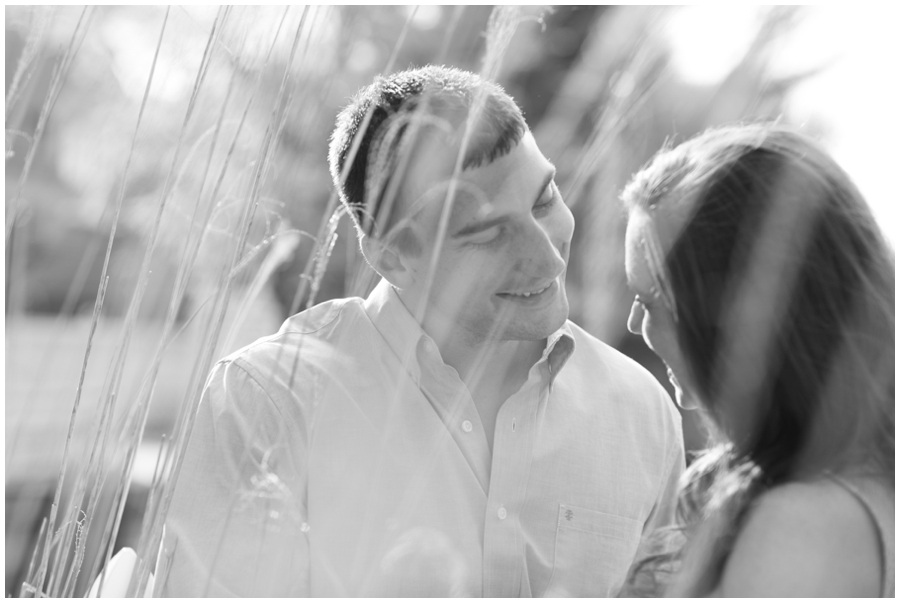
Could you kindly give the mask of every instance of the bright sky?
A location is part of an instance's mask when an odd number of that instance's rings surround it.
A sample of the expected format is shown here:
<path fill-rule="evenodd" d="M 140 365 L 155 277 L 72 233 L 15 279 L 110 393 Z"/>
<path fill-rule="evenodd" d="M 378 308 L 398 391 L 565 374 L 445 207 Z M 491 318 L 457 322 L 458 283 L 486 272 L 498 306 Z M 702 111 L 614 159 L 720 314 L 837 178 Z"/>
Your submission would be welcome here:
<path fill-rule="evenodd" d="M 900 79 L 898 75 L 900 43 L 891 9 L 868 9 L 859 5 L 805 6 L 794 34 L 779 53 L 775 69 L 778 74 L 788 74 L 818 66 L 826 66 L 822 72 L 797 87 L 789 99 L 786 114 L 789 122 L 801 125 L 810 122 L 824 125 L 828 133 L 821 141 L 859 187 L 895 248 L 900 232 L 896 209 L 900 200 L 895 179 L 900 165 Z M 757 23 L 759 7 L 701 6 L 680 9 L 672 18 L 669 28 L 676 67 L 685 79 L 700 84 L 714 84 L 722 78 L 746 49 Z"/>

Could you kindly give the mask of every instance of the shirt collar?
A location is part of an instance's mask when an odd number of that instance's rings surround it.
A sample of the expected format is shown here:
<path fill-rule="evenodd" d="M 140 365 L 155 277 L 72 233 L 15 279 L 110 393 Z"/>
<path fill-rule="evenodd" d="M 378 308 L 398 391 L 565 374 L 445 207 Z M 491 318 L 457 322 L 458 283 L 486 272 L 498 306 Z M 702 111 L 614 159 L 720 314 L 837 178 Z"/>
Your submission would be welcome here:
<path fill-rule="evenodd" d="M 371 321 L 396 355 L 414 378 L 417 384 L 420 378 L 420 371 L 416 351 L 420 339 L 427 336 L 402 301 L 394 288 L 386 279 L 382 278 L 364 302 L 365 311 Z"/>
<path fill-rule="evenodd" d="M 406 307 L 394 288 L 387 280 L 382 278 L 364 302 L 365 311 L 376 328 L 416 381 L 420 380 L 421 372 L 417 350 L 421 341 L 425 345 L 432 341 L 432 348 L 437 353 L 437 347 L 423 330 Z M 559 329 L 549 336 L 539 364 L 546 360 L 551 382 L 555 379 L 574 352 L 574 337 L 568 320 Z"/>
<path fill-rule="evenodd" d="M 575 343 L 570 324 L 568 319 L 560 328 L 548 337 L 547 344 L 542 356 L 541 361 L 547 360 L 551 384 L 556 377 L 568 361 L 574 352 Z"/>

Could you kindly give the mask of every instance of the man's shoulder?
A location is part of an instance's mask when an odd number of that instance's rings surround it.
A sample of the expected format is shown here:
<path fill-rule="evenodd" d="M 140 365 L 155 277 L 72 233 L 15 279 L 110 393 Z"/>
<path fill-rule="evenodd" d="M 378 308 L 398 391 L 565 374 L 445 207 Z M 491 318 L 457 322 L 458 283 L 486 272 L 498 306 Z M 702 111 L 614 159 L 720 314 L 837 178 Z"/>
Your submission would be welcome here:
<path fill-rule="evenodd" d="M 302 353 L 304 360 L 331 355 L 340 345 L 340 341 L 346 333 L 359 328 L 359 321 L 366 318 L 362 298 L 351 297 L 335 299 L 323 302 L 290 317 L 285 320 L 278 332 L 261 338 L 221 359 L 220 363 L 235 364 L 244 368 L 263 366 L 270 367 L 274 364 L 289 363 L 293 365 L 298 354 Z"/>
<path fill-rule="evenodd" d="M 304 335 L 315 334 L 327 329 L 341 319 L 362 317 L 365 313 L 363 305 L 364 300 L 358 297 L 339 298 L 323 302 L 290 317 L 285 321 L 276 336 Z"/>
<path fill-rule="evenodd" d="M 596 368 L 606 367 L 615 374 L 621 375 L 622 379 L 627 380 L 631 383 L 654 388 L 660 385 L 650 372 L 634 360 L 589 333 L 571 321 L 567 321 L 567 325 L 572 333 L 575 344 L 575 358 L 579 365 L 587 365 Z"/>
<path fill-rule="evenodd" d="M 616 404 L 617 408 L 644 416 L 648 413 L 662 418 L 664 422 L 680 426 L 680 415 L 668 394 L 656 378 L 649 371 L 636 361 L 592 335 L 569 320 L 568 325 L 573 337 L 575 351 L 566 368 L 576 372 L 583 385 L 591 391 L 606 392 L 607 397 L 619 401 L 627 398 L 626 404 Z"/>

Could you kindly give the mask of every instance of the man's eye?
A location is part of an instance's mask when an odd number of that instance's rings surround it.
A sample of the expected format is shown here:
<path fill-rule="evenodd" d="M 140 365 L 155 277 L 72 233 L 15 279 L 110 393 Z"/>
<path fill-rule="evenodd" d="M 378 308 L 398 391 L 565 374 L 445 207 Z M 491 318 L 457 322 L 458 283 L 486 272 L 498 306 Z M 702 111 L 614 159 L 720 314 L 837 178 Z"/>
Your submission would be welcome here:
<path fill-rule="evenodd" d="M 533 212 L 540 214 L 545 213 L 553 206 L 557 199 L 556 188 L 555 182 L 551 182 L 547 187 L 540 199 L 533 207 Z"/>
<path fill-rule="evenodd" d="M 501 227 L 499 226 L 494 226 L 469 237 L 468 243 L 473 246 L 480 247 L 489 245 L 497 241 L 500 237 L 501 231 Z"/>

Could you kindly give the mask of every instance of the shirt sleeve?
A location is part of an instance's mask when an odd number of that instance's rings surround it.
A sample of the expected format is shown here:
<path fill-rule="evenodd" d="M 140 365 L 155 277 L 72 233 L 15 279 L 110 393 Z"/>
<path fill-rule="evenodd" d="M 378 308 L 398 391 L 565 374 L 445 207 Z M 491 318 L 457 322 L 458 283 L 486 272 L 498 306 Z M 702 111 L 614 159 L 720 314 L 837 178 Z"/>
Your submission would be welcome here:
<path fill-rule="evenodd" d="M 671 420 L 666 422 L 669 433 L 665 434 L 670 442 L 668 449 L 658 495 L 654 507 L 644 525 L 642 537 L 646 537 L 658 529 L 674 525 L 676 521 L 675 512 L 676 510 L 681 478 L 685 471 L 686 467 L 685 455 L 680 415 L 673 405 L 667 393 L 660 386 L 659 391 Z"/>
<path fill-rule="evenodd" d="M 167 518 L 165 547 L 172 555 L 163 589 L 163 596 L 263 596 L 270 597 L 301 596 L 309 595 L 309 549 L 306 533 L 306 430 L 282 410 L 251 373 L 232 361 L 222 361 L 214 367 L 203 394 Z"/>
<path fill-rule="evenodd" d="M 662 469 L 659 490 L 655 504 L 644 524 L 640 544 L 622 590 L 618 593 L 617 597 L 662 597 L 672 576 L 678 569 L 677 557 L 671 556 L 684 546 L 684 533 L 677 525 L 676 513 L 681 486 L 686 467 L 681 417 L 665 390 L 659 387 L 661 402 L 668 413 L 662 437 L 669 443 Z"/>

